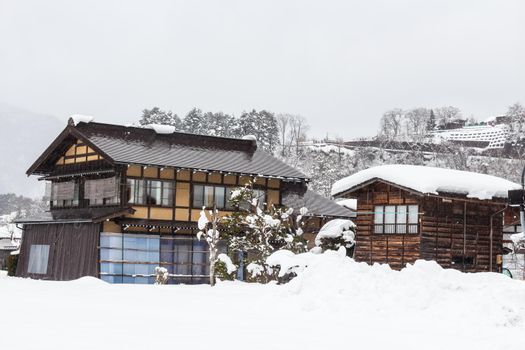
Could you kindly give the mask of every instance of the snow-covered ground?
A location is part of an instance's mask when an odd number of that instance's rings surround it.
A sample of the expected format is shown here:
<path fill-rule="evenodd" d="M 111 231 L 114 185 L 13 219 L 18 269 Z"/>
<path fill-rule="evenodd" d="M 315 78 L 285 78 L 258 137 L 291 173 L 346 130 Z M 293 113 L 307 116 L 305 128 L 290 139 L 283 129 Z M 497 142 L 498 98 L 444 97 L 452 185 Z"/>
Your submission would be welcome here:
<path fill-rule="evenodd" d="M 525 284 L 496 273 L 465 274 L 454 270 L 444 270 L 432 262 L 419 262 L 397 273 L 382 265 L 371 266 L 354 262 L 334 251 L 312 260 L 311 265 L 288 285 L 261 285 L 236 282 L 222 283 L 213 288 L 206 286 L 109 285 L 91 277 L 69 282 L 38 281 L 0 276 L 0 294 L 4 301 L 0 322 L 2 349 L 157 349 L 163 348 L 228 349 L 408 349 L 522 349 L 525 329 Z"/>

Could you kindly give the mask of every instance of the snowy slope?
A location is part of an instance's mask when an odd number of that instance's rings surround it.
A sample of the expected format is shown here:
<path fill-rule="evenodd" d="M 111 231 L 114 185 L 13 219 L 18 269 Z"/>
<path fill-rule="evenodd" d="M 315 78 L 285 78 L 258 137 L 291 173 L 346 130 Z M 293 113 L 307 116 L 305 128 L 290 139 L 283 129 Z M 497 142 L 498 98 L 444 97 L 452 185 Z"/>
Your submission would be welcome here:
<path fill-rule="evenodd" d="M 331 252 L 313 260 L 310 266 L 288 285 L 264 285 L 237 283 L 222 283 L 213 288 L 203 286 L 110 285 L 90 277 L 71 282 L 34 281 L 0 276 L 0 294 L 5 299 L 0 326 L 6 334 L 2 339 L 2 348 L 41 349 L 148 349 L 171 348 L 222 349 L 419 349 L 443 349 L 510 350 L 523 348 L 521 338 L 525 329 L 525 284 L 496 273 L 465 274 L 454 270 L 443 270 L 433 262 L 419 262 L 399 272 L 393 271 L 384 265 L 369 266 Z"/>
<path fill-rule="evenodd" d="M 0 159 L 0 193 L 14 193 L 31 197 L 39 196 L 43 195 L 42 183 L 38 183 L 37 179 L 28 179 L 25 172 L 30 166 L 66 125 L 66 121 L 62 122 L 57 118 L 50 116 L 31 112 L 18 108 L 0 104 L 0 148 L 2 156 Z"/>

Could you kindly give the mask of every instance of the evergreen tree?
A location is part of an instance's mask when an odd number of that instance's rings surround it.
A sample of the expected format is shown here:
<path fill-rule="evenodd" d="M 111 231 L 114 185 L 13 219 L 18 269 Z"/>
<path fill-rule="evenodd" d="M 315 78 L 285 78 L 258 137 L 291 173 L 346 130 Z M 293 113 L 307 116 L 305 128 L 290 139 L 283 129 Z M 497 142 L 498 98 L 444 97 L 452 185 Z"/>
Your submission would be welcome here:
<path fill-rule="evenodd" d="M 205 116 L 201 110 L 197 108 L 194 108 L 184 117 L 182 125 L 183 125 L 183 130 L 188 133 L 197 134 L 206 134 L 208 130 L 207 124 Z"/>
<path fill-rule="evenodd" d="M 289 208 L 270 206 L 263 210 L 260 200 L 253 191 L 252 182 L 243 187 L 236 189 L 232 192 L 230 202 L 232 206 L 239 209 L 224 218 L 222 222 L 223 232 L 226 233 L 230 252 L 250 252 L 246 266 L 251 280 L 259 282 L 267 282 L 275 278 L 274 270 L 267 264 L 266 260 L 275 250 L 286 249 L 296 253 L 306 252 L 307 243 L 303 236 L 304 223 L 302 218 L 308 213 L 306 208 L 300 208 L 300 215 L 295 216 L 293 208 Z"/>
<path fill-rule="evenodd" d="M 259 147 L 268 152 L 273 154 L 279 142 L 279 130 L 276 118 L 273 113 L 263 110 L 259 111 L 253 110 L 250 112 L 244 112 L 239 119 L 239 131 L 242 136 L 251 135 L 256 136 L 258 147 Z"/>
<path fill-rule="evenodd" d="M 428 120 L 427 126 L 426 128 L 428 132 L 433 131 L 436 127 L 436 120 L 435 115 L 433 110 L 431 108 L 430 112 L 430 116 Z"/>
<path fill-rule="evenodd" d="M 207 135 L 213 136 L 230 137 L 240 137 L 243 135 L 239 135 L 238 128 L 238 124 L 236 119 L 232 116 L 225 114 L 221 112 L 216 113 L 208 112 L 204 115 L 204 119 L 207 126 L 205 133 Z"/>
<path fill-rule="evenodd" d="M 159 124 L 164 125 L 169 125 L 174 126 L 177 130 L 181 130 L 181 121 L 179 117 L 175 114 L 170 111 L 164 111 L 156 107 L 151 108 L 153 109 L 144 109 L 141 117 L 139 121 L 139 125 Z"/>

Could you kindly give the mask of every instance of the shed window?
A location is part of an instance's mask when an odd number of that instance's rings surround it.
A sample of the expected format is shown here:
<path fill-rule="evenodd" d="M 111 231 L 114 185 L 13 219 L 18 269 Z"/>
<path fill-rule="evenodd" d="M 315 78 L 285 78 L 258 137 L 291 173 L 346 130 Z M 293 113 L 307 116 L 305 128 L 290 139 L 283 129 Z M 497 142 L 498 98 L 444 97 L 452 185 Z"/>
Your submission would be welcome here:
<path fill-rule="evenodd" d="M 30 249 L 30 253 L 27 272 L 35 274 L 46 274 L 47 272 L 49 253 L 49 245 L 31 245 Z"/>
<path fill-rule="evenodd" d="M 379 234 L 418 234 L 418 205 L 387 205 L 385 206 L 375 206 L 374 213 L 374 233 Z"/>

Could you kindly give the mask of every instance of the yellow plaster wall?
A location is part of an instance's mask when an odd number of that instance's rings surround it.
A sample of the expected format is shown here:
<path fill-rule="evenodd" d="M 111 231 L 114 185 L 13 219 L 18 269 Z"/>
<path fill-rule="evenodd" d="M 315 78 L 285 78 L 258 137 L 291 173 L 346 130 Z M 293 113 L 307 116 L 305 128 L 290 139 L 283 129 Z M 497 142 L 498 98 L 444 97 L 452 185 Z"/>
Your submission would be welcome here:
<path fill-rule="evenodd" d="M 120 233 L 121 231 L 121 226 L 117 224 L 113 221 L 105 221 L 103 224 L 103 232 Z"/>
<path fill-rule="evenodd" d="M 280 180 L 276 179 L 268 179 L 268 187 L 273 188 L 278 188 L 276 189 L 280 188 Z"/>
<path fill-rule="evenodd" d="M 162 169 L 160 172 L 160 178 L 165 179 L 170 179 L 170 180 L 175 178 L 175 173 L 174 169 L 166 168 L 167 169 Z"/>
<path fill-rule="evenodd" d="M 277 190 L 268 190 L 267 193 L 267 203 L 269 206 L 272 205 L 279 205 L 279 191 Z"/>
<path fill-rule="evenodd" d="M 221 174 L 217 173 L 212 173 L 208 175 L 208 182 L 213 183 L 221 183 Z"/>
<path fill-rule="evenodd" d="M 132 165 L 128 167 L 127 172 L 127 176 L 141 177 L 141 167 L 139 166 Z"/>
<path fill-rule="evenodd" d="M 148 167 L 143 169 L 143 176 L 149 178 L 158 178 L 158 168 L 156 167 Z"/>
<path fill-rule="evenodd" d="M 176 206 L 182 206 L 189 207 L 190 205 L 190 185 L 189 183 L 181 182 L 177 182 L 176 185 Z"/>
<path fill-rule="evenodd" d="M 135 213 L 126 215 L 127 217 L 138 218 L 147 219 L 148 217 L 148 207 L 140 206 L 133 206 L 133 209 L 135 209 Z"/>
<path fill-rule="evenodd" d="M 188 221 L 189 217 L 189 210 L 186 208 L 179 208 L 175 209 L 175 220 L 180 221 Z"/>
<path fill-rule="evenodd" d="M 193 181 L 204 182 L 206 181 L 206 174 L 202 172 L 197 172 L 193 174 Z"/>
<path fill-rule="evenodd" d="M 165 220 L 172 220 L 173 218 L 173 210 L 170 208 L 160 208 L 152 207 L 150 210 L 150 219 Z"/>
<path fill-rule="evenodd" d="M 190 175 L 190 171 L 188 170 L 181 170 L 177 172 L 177 179 L 179 180 L 190 181 L 191 176 Z"/>

